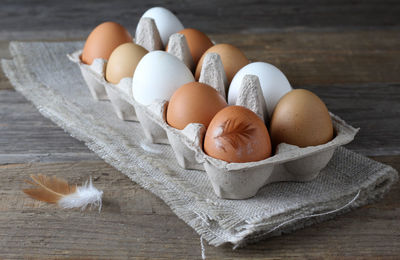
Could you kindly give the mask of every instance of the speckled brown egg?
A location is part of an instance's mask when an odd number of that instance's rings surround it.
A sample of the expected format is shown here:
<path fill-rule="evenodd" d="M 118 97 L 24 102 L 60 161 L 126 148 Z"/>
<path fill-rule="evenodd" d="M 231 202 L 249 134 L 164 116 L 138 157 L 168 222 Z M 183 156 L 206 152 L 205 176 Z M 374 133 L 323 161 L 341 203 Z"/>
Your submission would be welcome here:
<path fill-rule="evenodd" d="M 109 59 L 109 57 L 114 49 L 123 43 L 132 42 L 132 37 L 128 31 L 121 25 L 117 23 L 113 22 L 104 22 L 96 27 L 89 35 L 85 43 L 83 51 L 81 57 L 82 62 L 86 64 L 92 64 L 93 60 L 97 58 L 101 58 L 107 60 Z"/>
<path fill-rule="evenodd" d="M 182 86 L 176 90 L 171 98 L 167 108 L 167 112 L 166 119 L 168 124 L 173 127 L 179 129 L 183 129 L 190 123 L 200 123 L 207 127 L 208 127 L 210 122 L 216 113 L 227 106 L 225 99 L 213 88 L 211 86 L 197 82 L 191 82 Z"/>
<path fill-rule="evenodd" d="M 227 77 L 228 83 L 229 84 L 236 73 L 243 67 L 249 63 L 249 61 L 242 51 L 234 46 L 229 44 L 217 44 L 207 50 L 202 56 L 198 63 L 196 68 L 195 75 L 196 80 L 200 79 L 200 75 L 204 58 L 207 53 L 218 53 L 221 58 L 222 63 Z"/>
<path fill-rule="evenodd" d="M 314 146 L 326 143 L 332 139 L 334 134 L 332 122 L 330 115 L 326 106 L 320 98 L 310 91 L 302 89 L 297 89 L 289 92 L 281 98 L 274 110 L 270 124 L 270 131 L 273 144 L 275 146 L 283 142 L 301 147 Z"/>
<path fill-rule="evenodd" d="M 242 106 L 228 106 L 217 113 L 211 122 L 206 132 L 204 143 L 204 149 L 205 153 L 212 157 L 229 162 L 235 162 L 240 163 L 258 161 L 268 158 L 271 154 L 271 143 L 269 134 L 267 128 L 262 120 L 252 111 Z"/>

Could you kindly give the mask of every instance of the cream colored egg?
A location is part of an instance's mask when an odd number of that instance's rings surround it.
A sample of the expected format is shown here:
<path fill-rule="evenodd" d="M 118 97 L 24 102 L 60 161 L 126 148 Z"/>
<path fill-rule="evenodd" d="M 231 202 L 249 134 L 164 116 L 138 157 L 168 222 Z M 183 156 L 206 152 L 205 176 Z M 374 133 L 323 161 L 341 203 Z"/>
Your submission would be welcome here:
<path fill-rule="evenodd" d="M 126 43 L 117 47 L 111 54 L 108 62 L 106 68 L 106 80 L 111 83 L 118 84 L 122 78 L 129 77 L 131 78 L 133 75 L 137 65 L 142 58 L 144 56 L 149 52 L 142 47 L 133 43 Z"/>

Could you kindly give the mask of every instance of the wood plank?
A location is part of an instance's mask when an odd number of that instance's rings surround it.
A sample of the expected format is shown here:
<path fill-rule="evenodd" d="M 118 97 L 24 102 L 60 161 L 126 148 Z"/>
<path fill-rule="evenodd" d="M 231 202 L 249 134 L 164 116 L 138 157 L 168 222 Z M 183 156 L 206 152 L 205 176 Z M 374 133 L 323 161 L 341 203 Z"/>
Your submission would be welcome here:
<path fill-rule="evenodd" d="M 5 76 L 3 71 L 1 69 L 0 72 L 0 90 L 6 90 L 4 89 L 12 90 L 13 88 L 13 87 L 6 77 Z"/>
<path fill-rule="evenodd" d="M 8 41 L 0 41 L 0 59 L 6 58 L 4 59 L 10 59 L 11 57 L 11 56 L 8 49 L 9 43 Z M 5 89 L 13 89 L 12 85 L 10 83 L 4 74 L 4 73 L 0 68 L 0 90 Z"/>
<path fill-rule="evenodd" d="M 378 31 L 334 32 L 273 32 L 266 34 L 242 34 L 212 35 L 216 42 L 223 42 L 230 43 L 240 48 L 252 61 L 264 61 L 275 65 L 283 71 L 293 86 L 320 85 L 374 83 L 400 83 L 400 62 L 400 49 L 399 45 L 400 35 L 398 31 L 394 32 L 377 30 Z"/>
<path fill-rule="evenodd" d="M 132 2 L 121 0 L 111 1 L 81 1 L 77 0 L 69 1 L 19 1 L 7 0 L 2 2 L 2 7 L 0 11 L 0 27 L 3 31 L 12 33 L 16 31 L 32 31 L 41 32 L 48 31 L 89 30 L 101 22 L 107 20 L 113 20 L 119 22 L 133 31 L 141 15 L 149 8 L 153 6 L 165 6 L 174 12 L 186 27 L 195 27 L 208 33 L 212 32 L 217 33 L 248 31 L 268 31 L 280 29 L 305 30 L 309 29 L 320 30 L 330 30 L 334 29 L 338 31 L 349 30 L 356 28 L 367 28 L 383 26 L 389 28 L 398 28 L 400 24 L 400 6 L 398 2 L 387 0 L 383 1 L 375 0 L 355 1 L 330 0 L 311 0 L 306 2 L 286 0 L 278 1 L 235 1 L 233 5 L 231 1 L 191 1 L 177 2 L 154 1 Z"/>
<path fill-rule="evenodd" d="M 101 160 L 81 142 L 73 138 L 52 122 L 41 115 L 33 105 L 17 92 L 3 89 L 0 93 L 0 164 L 9 163 L 56 161 L 98 160 Z"/>
<path fill-rule="evenodd" d="M 366 84 L 364 85 L 331 86 L 327 87 L 311 86 L 303 87 L 316 93 L 326 104 L 329 110 L 339 116 L 353 126 L 361 128 L 354 141 L 345 146 L 350 149 L 369 156 L 386 155 L 400 155 L 400 135 L 398 130 L 400 123 L 400 84 Z"/>
<path fill-rule="evenodd" d="M 0 166 L 0 175 L 2 179 L 0 183 L 0 257 L 7 259 L 20 259 L 25 257 L 43 259 L 61 258 L 108 259 L 144 258 L 159 259 L 201 259 L 199 236 L 188 226 L 174 215 L 162 201 L 132 182 L 125 176 L 103 162 L 89 161 L 75 163 L 42 163 L 6 165 Z M 217 248 L 205 245 L 207 259 L 221 259 L 244 258 L 252 259 L 279 258 L 348 258 L 395 257 L 400 255 L 400 228 L 398 221 L 400 214 L 400 183 L 397 183 L 382 201 L 364 207 L 329 221 L 315 225 L 288 235 L 274 238 L 234 251 L 227 245 Z M 23 181 L 33 172 L 66 177 L 71 183 L 81 183 L 92 176 L 96 187 L 104 190 L 104 202 L 101 214 L 96 211 L 62 210 L 53 205 L 32 200 L 22 193 L 21 189 L 28 186 Z M 377 160 L 388 163 L 400 170 L 400 157 L 375 157 Z"/>
<path fill-rule="evenodd" d="M 232 44 L 242 49 L 249 58 L 254 61 L 263 61 L 271 63 L 278 67 L 285 73 L 292 85 L 296 86 L 315 85 L 349 84 L 374 83 L 400 83 L 400 62 L 400 50 L 399 46 L 400 38 L 400 33 L 396 31 L 375 30 L 373 31 L 331 32 L 279 32 L 244 34 L 237 33 L 225 34 L 214 34 L 210 35 L 215 41 L 220 43 L 224 42 Z M 0 57 L 8 56 L 8 41 L 3 39 L 0 43 Z M 39 35 L 33 34 L 35 40 L 41 40 Z M 61 38 L 52 38 L 59 40 L 65 39 L 58 35 L 53 35 Z M 4 78 L 0 75 L 0 87 Z"/>

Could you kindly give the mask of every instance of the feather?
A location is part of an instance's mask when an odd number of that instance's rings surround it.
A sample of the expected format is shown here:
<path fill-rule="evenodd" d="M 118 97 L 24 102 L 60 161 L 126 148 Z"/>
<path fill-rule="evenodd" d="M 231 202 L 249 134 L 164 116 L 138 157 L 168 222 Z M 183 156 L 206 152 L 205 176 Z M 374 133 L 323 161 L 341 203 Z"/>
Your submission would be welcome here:
<path fill-rule="evenodd" d="M 102 205 L 102 197 L 103 191 L 99 191 L 98 189 L 93 186 L 91 177 L 90 180 L 85 182 L 82 187 L 77 187 L 76 193 L 72 193 L 63 197 L 58 203 L 61 207 L 66 208 L 76 208 L 74 207 L 81 208 L 83 211 L 88 205 L 98 207 L 100 212 Z"/>
<path fill-rule="evenodd" d="M 37 187 L 28 189 L 24 189 L 23 192 L 35 199 L 50 203 L 56 203 L 63 208 L 78 208 L 85 209 L 88 205 L 98 207 L 101 211 L 102 201 L 102 196 L 103 192 L 97 189 L 93 185 L 91 177 L 88 183 L 88 180 L 80 188 L 76 185 L 69 185 L 67 181 L 63 179 L 52 176 L 50 177 L 40 174 L 37 175 L 30 175 L 33 181 L 26 180 L 26 182 Z"/>
<path fill-rule="evenodd" d="M 30 175 L 33 181 L 25 181 L 37 187 L 36 188 L 26 189 L 22 190 L 27 194 L 30 195 L 32 198 L 46 202 L 51 203 L 57 203 L 62 197 L 75 192 L 76 190 L 76 185 L 69 185 L 67 181 L 63 179 L 55 177 L 54 176 L 50 177 L 40 174 L 36 175 Z"/>
<path fill-rule="evenodd" d="M 238 125 L 234 120 L 228 119 L 221 125 L 222 131 L 218 135 L 214 137 L 216 139 L 221 138 L 229 143 L 233 148 L 237 149 L 239 145 L 244 144 L 248 141 L 255 129 L 251 127 L 251 125 L 247 123 L 243 122 L 239 122 Z"/>

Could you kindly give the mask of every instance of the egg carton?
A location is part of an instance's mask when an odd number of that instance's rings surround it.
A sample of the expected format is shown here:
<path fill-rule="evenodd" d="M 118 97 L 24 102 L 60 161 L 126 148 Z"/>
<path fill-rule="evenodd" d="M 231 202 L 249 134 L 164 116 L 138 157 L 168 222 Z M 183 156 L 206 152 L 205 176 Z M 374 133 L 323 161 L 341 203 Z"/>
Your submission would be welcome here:
<path fill-rule="evenodd" d="M 208 156 L 202 149 L 204 137 L 206 130 L 203 125 L 194 123 L 187 125 L 182 131 L 169 126 L 166 120 L 167 100 L 158 100 L 147 106 L 141 104 L 132 97 L 132 78 L 124 78 L 116 85 L 106 82 L 104 75 L 106 61 L 101 59 L 95 59 L 92 65 L 83 64 L 80 59 L 81 50 L 67 56 L 79 65 L 83 76 L 94 98 L 90 84 L 102 87 L 111 102 L 118 117 L 124 120 L 138 120 L 142 127 L 146 138 L 150 143 L 171 145 L 178 163 L 182 168 L 206 171 L 213 188 L 217 196 L 227 199 L 244 199 L 254 196 L 260 188 L 269 183 L 284 181 L 309 181 L 315 178 L 331 159 L 336 148 L 352 141 L 358 131 L 333 114 L 331 116 L 336 136 L 328 143 L 321 145 L 302 148 L 283 143 L 278 146 L 274 155 L 262 161 L 245 163 L 230 163 Z M 253 75 L 247 75 L 243 79 L 236 103 L 253 111 L 263 120 L 268 117 L 261 108 L 265 105 L 258 77 Z M 213 87 L 226 99 L 227 81 L 219 54 L 210 53 L 205 56 L 199 81 Z M 137 43 L 149 50 L 155 50 L 162 46 L 154 20 L 147 18 L 142 18 L 139 23 L 136 35 Z M 175 34 L 170 37 L 167 51 L 176 56 L 190 68 L 193 68 L 193 62 L 184 36 L 180 34 Z"/>
<path fill-rule="evenodd" d="M 264 160 L 245 163 L 230 163 L 208 156 L 203 150 L 203 141 L 206 130 L 203 125 L 195 123 L 188 124 L 182 131 L 168 125 L 166 118 L 167 101 L 158 101 L 148 106 L 144 106 L 138 103 L 136 105 L 143 113 L 143 119 L 156 123 L 165 131 L 178 163 L 181 167 L 188 169 L 205 170 L 217 196 L 227 199 L 245 199 L 254 196 L 260 188 L 270 183 L 284 181 L 297 181 L 301 182 L 310 181 L 315 178 L 331 159 L 336 148 L 353 140 L 358 130 L 347 124 L 334 114 L 330 113 L 336 136 L 330 141 L 321 145 L 302 148 L 292 145 L 283 143 L 278 146 L 274 155 Z M 239 92 L 236 105 L 244 106 L 256 113 L 263 120 L 264 114 L 262 109 L 264 101 L 260 84 L 257 76 L 247 74 L 243 79 Z M 221 94 L 226 93 L 223 79 L 223 68 L 219 56 L 215 54 L 205 56 L 200 82 L 213 86 Z"/>

